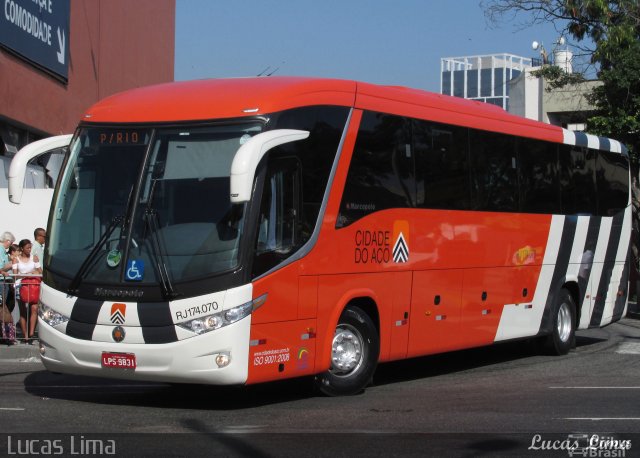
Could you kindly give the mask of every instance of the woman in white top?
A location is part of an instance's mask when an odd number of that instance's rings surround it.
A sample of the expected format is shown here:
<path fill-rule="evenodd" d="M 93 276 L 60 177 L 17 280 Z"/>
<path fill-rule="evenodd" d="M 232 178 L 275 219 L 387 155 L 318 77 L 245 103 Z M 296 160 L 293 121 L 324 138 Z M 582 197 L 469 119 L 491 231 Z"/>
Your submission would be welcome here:
<path fill-rule="evenodd" d="M 38 256 L 31 256 L 31 251 L 32 245 L 31 241 L 27 239 L 22 239 L 19 244 L 20 250 L 19 255 L 12 259 L 12 267 L 14 274 L 19 274 L 23 275 L 30 274 L 36 274 L 40 275 L 42 271 Z M 19 300 L 20 316 L 20 326 L 24 336 L 30 339 L 34 335 L 37 322 L 38 308 L 37 304 L 29 305 L 21 299 Z M 29 335 L 26 331 L 27 315 L 27 307 L 30 307 L 29 326 Z M 18 290 L 23 277 L 16 278 L 15 287 Z"/>

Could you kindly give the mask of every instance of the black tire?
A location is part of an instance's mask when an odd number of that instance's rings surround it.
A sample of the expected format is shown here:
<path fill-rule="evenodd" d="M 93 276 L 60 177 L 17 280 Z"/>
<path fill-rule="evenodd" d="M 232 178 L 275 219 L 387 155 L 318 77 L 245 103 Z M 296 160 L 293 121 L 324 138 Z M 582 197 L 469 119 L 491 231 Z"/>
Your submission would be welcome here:
<path fill-rule="evenodd" d="M 552 331 L 543 341 L 543 348 L 545 353 L 553 355 L 566 355 L 575 345 L 576 311 L 575 302 L 568 290 L 563 288 L 556 297 L 552 311 Z"/>
<path fill-rule="evenodd" d="M 315 384 L 319 391 L 328 396 L 352 395 L 360 392 L 370 383 L 377 365 L 379 354 L 379 336 L 375 325 L 371 319 L 363 310 L 356 306 L 347 306 L 341 315 L 332 340 L 331 365 L 329 370 L 315 377 Z"/>

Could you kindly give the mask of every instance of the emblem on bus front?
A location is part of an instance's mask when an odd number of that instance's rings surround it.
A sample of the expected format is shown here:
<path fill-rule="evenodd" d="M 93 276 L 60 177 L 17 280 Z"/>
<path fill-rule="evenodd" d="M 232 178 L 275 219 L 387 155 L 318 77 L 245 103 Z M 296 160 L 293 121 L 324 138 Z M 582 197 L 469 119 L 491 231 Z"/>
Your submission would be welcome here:
<path fill-rule="evenodd" d="M 116 326 L 113 330 L 112 333 L 112 337 L 115 342 L 122 342 L 124 339 L 126 334 L 124 328 L 120 326 Z"/>
<path fill-rule="evenodd" d="M 114 303 L 111 308 L 111 312 L 110 321 L 114 324 L 120 325 L 125 323 L 126 315 L 126 304 L 120 303 Z"/>

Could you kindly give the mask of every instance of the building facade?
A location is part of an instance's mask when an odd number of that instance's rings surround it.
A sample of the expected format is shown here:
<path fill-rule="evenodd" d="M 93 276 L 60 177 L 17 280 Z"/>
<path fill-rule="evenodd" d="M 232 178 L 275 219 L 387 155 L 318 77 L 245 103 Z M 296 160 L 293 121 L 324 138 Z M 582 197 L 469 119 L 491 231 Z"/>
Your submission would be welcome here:
<path fill-rule="evenodd" d="M 457 57 L 447 57 L 441 59 L 441 94 L 450 95 L 497 105 L 507 110 L 509 106 L 509 87 L 508 82 L 526 70 L 540 64 L 532 59 L 504 53 L 497 54 Z"/>
<path fill-rule="evenodd" d="M 128 89 L 151 84 L 172 81 L 174 77 L 175 27 L 175 0 L 5 0 L 0 15 L 0 132 L 2 139 L 1 155 L 10 156 L 26 144 L 42 137 L 72 132 L 86 109 L 98 100 L 114 93 Z"/>
<path fill-rule="evenodd" d="M 586 95 L 591 93 L 595 87 L 603 83 L 596 80 L 590 80 L 577 84 L 571 84 L 561 88 L 551 88 L 543 78 L 531 74 L 531 70 L 527 70 L 512 80 L 508 84 L 511 100 L 508 112 L 524 117 L 563 127 L 569 130 L 582 131 L 586 128 L 586 120 L 594 113 L 595 107 L 587 100 Z"/>

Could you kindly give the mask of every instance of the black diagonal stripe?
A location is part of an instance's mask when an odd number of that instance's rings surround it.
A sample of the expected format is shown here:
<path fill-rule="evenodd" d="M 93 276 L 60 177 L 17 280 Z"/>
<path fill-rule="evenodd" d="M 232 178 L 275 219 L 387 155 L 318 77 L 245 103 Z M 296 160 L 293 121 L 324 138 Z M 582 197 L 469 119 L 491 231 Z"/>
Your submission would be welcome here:
<path fill-rule="evenodd" d="M 96 325 L 71 320 L 67 323 L 66 330 L 66 334 L 71 337 L 84 340 L 92 340 L 93 333 L 95 329 Z"/>
<path fill-rule="evenodd" d="M 593 261 L 601 224 L 601 217 L 592 216 L 589 221 L 589 225 L 588 229 L 578 278 L 578 282 L 580 298 L 578 305 L 577 303 L 578 308 L 581 308 L 586 296 L 589 280 L 593 265 Z"/>
<path fill-rule="evenodd" d="M 623 292 L 621 295 L 616 297 L 616 301 L 614 307 L 612 321 L 617 321 L 621 319 L 627 302 L 628 294 L 628 286 L 630 270 L 630 259 L 631 251 L 630 253 L 630 246 L 627 251 L 627 255 L 625 259 L 625 264 L 621 276 L 619 285 L 619 290 Z"/>
<path fill-rule="evenodd" d="M 99 313 L 103 303 L 102 301 L 95 301 L 83 299 L 77 299 L 73 307 L 69 322 L 67 323 L 66 334 L 71 337 L 86 340 L 91 340 L 95 329 Z"/>
<path fill-rule="evenodd" d="M 590 322 L 590 326 L 599 326 L 604 312 L 606 298 L 610 283 L 613 270 L 615 263 L 615 258 L 618 251 L 622 229 L 622 224 L 624 216 L 624 211 L 614 216 L 606 252 L 603 269 L 597 289 L 593 311 Z"/>
<path fill-rule="evenodd" d="M 125 320 L 123 316 L 123 315 L 118 312 L 112 316 L 110 321 L 115 324 L 123 324 Z"/>
<path fill-rule="evenodd" d="M 394 255 L 396 254 L 399 249 L 403 249 L 404 252 L 408 251 L 404 239 L 405 238 L 399 237 L 396 243 L 394 250 Z"/>
<path fill-rule="evenodd" d="M 152 344 L 160 344 L 176 342 L 178 340 L 176 331 L 174 326 L 164 326 L 160 327 L 142 327 L 143 336 L 145 343 Z"/>
<path fill-rule="evenodd" d="M 138 311 L 138 315 L 145 343 L 167 343 L 174 342 L 178 340 L 175 328 L 171 315 L 170 307 L 168 302 L 162 302 L 160 303 L 138 303 L 137 307 Z"/>
<path fill-rule="evenodd" d="M 408 258 L 408 251 L 405 246 L 404 243 L 398 243 L 395 250 L 394 249 L 393 256 L 395 258 L 399 256 L 397 255 L 401 255 L 405 258 Z"/>
<path fill-rule="evenodd" d="M 545 307 L 540 327 L 540 333 L 549 333 L 552 324 L 551 312 L 556 294 L 561 285 L 560 283 L 566 276 L 576 231 L 577 223 L 577 216 L 565 216 L 560 243 L 550 286 L 547 296 Z"/>

